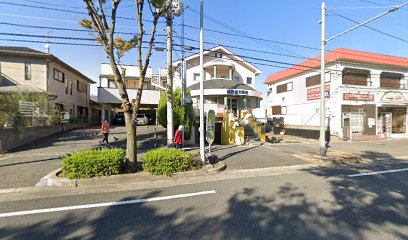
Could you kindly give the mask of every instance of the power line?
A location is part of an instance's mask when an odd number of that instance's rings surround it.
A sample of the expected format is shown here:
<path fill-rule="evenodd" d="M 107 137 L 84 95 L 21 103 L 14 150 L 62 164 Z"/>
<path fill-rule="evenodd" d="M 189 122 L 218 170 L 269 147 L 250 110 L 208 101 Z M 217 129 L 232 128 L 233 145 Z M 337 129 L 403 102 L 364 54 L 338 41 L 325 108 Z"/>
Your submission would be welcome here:
<path fill-rule="evenodd" d="M 74 28 L 58 27 L 44 26 L 34 25 L 24 24 L 20 24 L 5 22 L 0 22 L 0 25 L 5 25 L 21 27 L 30 28 L 44 29 L 48 29 L 60 31 L 68 31 L 81 32 L 85 32 L 89 33 L 90 31 L 91 30 Z M 139 33 L 125 32 L 118 31 L 114 33 L 116 34 L 133 35 L 137 34 Z M 167 36 L 164 34 L 157 34 L 156 32 L 155 36 Z M 150 33 L 146 33 L 143 35 L 150 35 Z"/>
<path fill-rule="evenodd" d="M 213 42 L 205 41 L 206 44 L 217 45 L 221 45 L 229 48 L 253 52 L 268 54 L 287 57 L 302 59 L 306 60 L 319 61 L 318 59 L 314 58 L 310 58 L 293 55 L 279 53 L 267 51 L 248 48 L 238 47 L 229 45 L 221 44 Z M 95 41 L 95 39 L 91 38 L 66 37 L 58 36 L 51 36 L 39 35 L 29 34 L 7 33 L 0 33 L 0 34 L 14 36 L 28 37 L 43 38 L 66 39 L 75 40 Z M 64 28 L 59 28 L 55 27 L 43 26 L 23 24 L 16 24 L 10 23 L 0 22 L 0 24 L 4 24 L 14 26 L 42 28 L 67 31 L 76 31 L 85 32 L 88 31 L 84 29 Z M 124 34 L 135 35 L 130 32 L 118 32 L 118 34 Z M 185 38 L 186 40 L 194 42 L 200 42 L 197 40 L 189 38 Z M 384 58 L 375 57 L 371 56 L 367 56 L 368 58 L 377 59 L 382 59 Z M 348 55 L 360 56 L 362 55 L 350 53 L 347 52 Z M 338 50 L 334 50 L 333 52 L 346 53 Z M 164 44 L 164 42 L 154 42 L 160 44 Z M 167 36 L 163 34 L 162 35 L 158 34 L 158 36 Z M 296 64 L 290 63 L 289 65 L 298 65 Z M 176 38 L 180 38 L 180 36 L 175 36 Z M 148 42 L 143 42 L 146 43 Z"/>
<path fill-rule="evenodd" d="M 89 16 L 87 12 L 71 10 L 67 9 L 63 9 L 51 7 L 39 6 L 32 5 L 26 4 L 17 3 L 7 2 L 0 1 L 0 4 L 7 5 L 17 6 L 22 7 L 33 8 L 45 10 L 57 11 L 61 12 L 78 14 L 85 15 Z M 136 18 L 132 17 L 128 17 L 116 16 L 117 19 L 130 20 L 137 20 Z M 152 20 L 147 19 L 143 19 L 144 21 L 153 22 Z M 107 17 L 111 17 L 111 15 L 106 14 Z M 160 22 L 158 23 L 162 23 L 164 22 Z"/>
<path fill-rule="evenodd" d="M 399 40 L 403 42 L 408 43 L 408 40 L 403 39 L 399 37 L 383 31 L 377 29 L 369 26 L 367 25 L 365 25 L 363 26 L 374 31 L 382 34 L 395 39 Z M 347 20 L 357 24 L 361 24 L 361 23 L 357 21 L 343 15 L 337 13 L 333 11 L 331 11 L 332 14 Z"/>
<path fill-rule="evenodd" d="M 0 32 L 0 35 L 15 36 L 22 37 L 41 38 L 61 39 L 66 40 L 74 40 L 87 41 L 91 41 L 95 42 L 96 40 L 93 38 L 85 38 L 75 37 L 57 36 L 50 36 L 42 35 L 28 34 L 12 33 L 8 33 Z M 157 42 L 157 41 L 153 43 L 156 44 L 167 44 L 164 42 Z M 144 41 L 141 43 L 149 43 L 149 41 Z"/>

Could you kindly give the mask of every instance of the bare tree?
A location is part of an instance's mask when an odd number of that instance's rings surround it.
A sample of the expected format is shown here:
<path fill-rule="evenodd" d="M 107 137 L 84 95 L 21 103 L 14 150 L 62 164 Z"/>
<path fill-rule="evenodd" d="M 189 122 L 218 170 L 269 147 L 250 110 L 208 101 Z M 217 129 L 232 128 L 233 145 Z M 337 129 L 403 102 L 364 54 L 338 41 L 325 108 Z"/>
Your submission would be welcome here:
<path fill-rule="evenodd" d="M 144 59 L 142 50 L 144 42 L 143 40 L 145 33 L 143 26 L 144 22 L 143 17 L 145 0 L 135 0 L 136 5 L 137 21 L 139 31 L 134 37 L 129 40 L 125 40 L 118 36 L 115 37 L 116 18 L 117 10 L 121 0 L 112 0 L 110 15 L 105 14 L 104 4 L 106 3 L 106 0 L 83 0 L 86 6 L 90 20 L 85 18 L 80 21 L 81 26 L 89 29 L 91 34 L 97 34 L 94 39 L 101 44 L 108 59 L 112 70 L 114 80 L 121 99 L 121 106 L 124 112 L 127 136 L 126 157 L 128 166 L 128 170 L 132 171 L 136 169 L 137 158 L 136 131 L 136 117 L 139 107 L 146 74 L 153 48 L 157 24 L 160 17 L 168 10 L 170 5 L 165 3 L 164 0 L 151 0 L 148 3 L 153 19 L 151 22 L 152 28 L 147 48 Z M 139 80 L 136 97 L 133 101 L 129 98 L 126 88 L 125 70 L 120 67 L 120 59 L 127 52 L 134 48 L 137 50 L 139 70 L 140 75 Z M 108 22 L 108 16 L 111 22 Z"/>

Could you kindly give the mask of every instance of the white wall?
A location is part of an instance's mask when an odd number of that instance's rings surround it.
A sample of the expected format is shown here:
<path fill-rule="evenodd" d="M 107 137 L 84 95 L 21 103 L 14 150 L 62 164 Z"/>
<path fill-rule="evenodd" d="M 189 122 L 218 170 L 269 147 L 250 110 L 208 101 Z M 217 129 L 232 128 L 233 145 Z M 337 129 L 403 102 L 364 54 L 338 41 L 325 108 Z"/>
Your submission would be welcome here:
<path fill-rule="evenodd" d="M 98 102 L 103 103 L 121 103 L 121 102 L 118 89 L 108 88 L 103 88 L 99 87 L 98 90 Z M 143 90 L 142 94 L 141 103 L 142 104 L 158 104 L 159 102 L 161 91 L 155 90 Z M 136 89 L 127 89 L 128 95 L 130 99 L 135 99 L 136 97 Z"/>
<path fill-rule="evenodd" d="M 223 59 L 233 64 L 235 69 L 233 75 L 234 76 L 239 76 L 241 82 L 246 84 L 247 77 L 252 77 L 252 82 L 250 86 L 255 89 L 256 81 L 256 74 L 250 69 L 246 66 L 241 63 L 229 58 L 225 55 L 223 55 Z M 199 82 L 199 77 L 197 81 L 194 81 L 194 73 L 200 74 L 201 70 L 200 69 L 200 65 L 199 56 L 188 61 L 187 62 L 187 66 L 186 77 L 187 81 L 186 83 L 187 87 Z M 181 68 L 179 67 L 174 69 L 175 72 L 174 77 L 174 85 L 180 87 L 181 85 Z M 217 58 L 213 57 L 214 53 L 209 53 L 206 55 L 204 55 L 204 64 L 213 60 Z M 213 71 L 211 67 L 210 70 L 206 72 L 206 76 L 205 80 L 211 80 L 210 72 L 212 75 Z M 229 71 L 226 77 L 229 78 Z"/>
<path fill-rule="evenodd" d="M 139 77 L 140 75 L 139 71 L 139 67 L 134 65 L 121 65 L 125 70 L 126 68 L 126 76 L 135 77 Z M 113 73 L 110 64 L 104 63 L 102 64 L 101 65 L 101 75 L 113 75 Z M 149 67 L 146 72 L 146 78 L 151 78 L 152 74 L 152 68 Z M 121 67 L 118 68 L 121 69 Z"/>

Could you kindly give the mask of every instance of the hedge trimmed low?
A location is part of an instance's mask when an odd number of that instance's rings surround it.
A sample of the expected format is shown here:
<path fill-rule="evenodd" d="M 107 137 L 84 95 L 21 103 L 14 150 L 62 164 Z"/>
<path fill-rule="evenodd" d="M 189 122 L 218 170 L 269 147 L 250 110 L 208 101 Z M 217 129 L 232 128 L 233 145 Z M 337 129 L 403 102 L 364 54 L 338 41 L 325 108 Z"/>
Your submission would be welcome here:
<path fill-rule="evenodd" d="M 114 175 L 120 173 L 124 165 L 125 150 L 117 148 L 109 149 L 103 148 L 99 150 L 88 150 L 75 153 L 70 156 L 66 157 L 62 160 L 62 172 L 65 178 L 74 179 L 97 177 Z"/>
<path fill-rule="evenodd" d="M 154 175 L 170 175 L 177 172 L 181 172 L 196 169 L 198 168 L 198 164 L 193 155 L 186 153 L 182 150 L 177 149 L 173 148 L 159 148 L 152 150 L 148 151 L 146 155 L 143 158 L 144 163 L 143 166 L 144 170 Z"/>

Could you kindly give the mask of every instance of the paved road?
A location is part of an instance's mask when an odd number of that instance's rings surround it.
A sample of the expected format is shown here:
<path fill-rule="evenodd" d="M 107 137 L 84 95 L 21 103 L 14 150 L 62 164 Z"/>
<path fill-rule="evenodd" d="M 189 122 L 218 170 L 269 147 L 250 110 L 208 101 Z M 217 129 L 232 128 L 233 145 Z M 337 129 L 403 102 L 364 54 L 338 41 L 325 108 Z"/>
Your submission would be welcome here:
<path fill-rule="evenodd" d="M 88 189 L 84 188 L 74 188 L 63 190 L 45 190 L 23 193 L 8 192 L 0 194 L 0 238 L 5 239 L 210 239 L 366 239 L 407 239 L 408 233 L 408 171 L 356 177 L 349 177 L 350 174 L 408 168 L 408 163 L 350 166 L 338 169 L 319 167 L 288 174 L 255 177 L 245 172 L 240 173 L 239 179 L 231 179 L 223 178 L 223 174 L 211 177 L 211 182 L 192 184 L 187 183 L 178 186 L 139 190 L 137 185 Z M 70 206 L 69 210 L 57 209 L 51 212 L 19 216 L 2 216 L 1 214 L 26 210 L 47 209 Z M 120 201 L 122 205 L 117 206 L 85 205 Z"/>
<path fill-rule="evenodd" d="M 99 128 L 88 128 L 86 129 L 79 129 L 55 135 L 35 142 L 29 145 L 23 147 L 11 153 L 0 155 L 0 176 L 2 176 L 0 183 L 0 189 L 10 188 L 29 187 L 33 186 L 44 176 L 60 167 L 61 157 L 67 154 L 82 150 L 94 148 L 99 146 L 98 142 L 102 137 Z M 138 129 L 138 158 L 149 149 L 153 148 L 154 144 L 153 136 L 154 132 L 153 127 L 140 126 Z M 122 126 L 114 126 L 111 130 L 110 140 L 113 146 L 125 146 L 125 128 Z M 159 142 L 163 144 L 164 138 L 164 132 L 162 127 L 158 128 L 159 136 Z M 113 136 L 118 138 L 117 142 L 114 141 Z"/>

